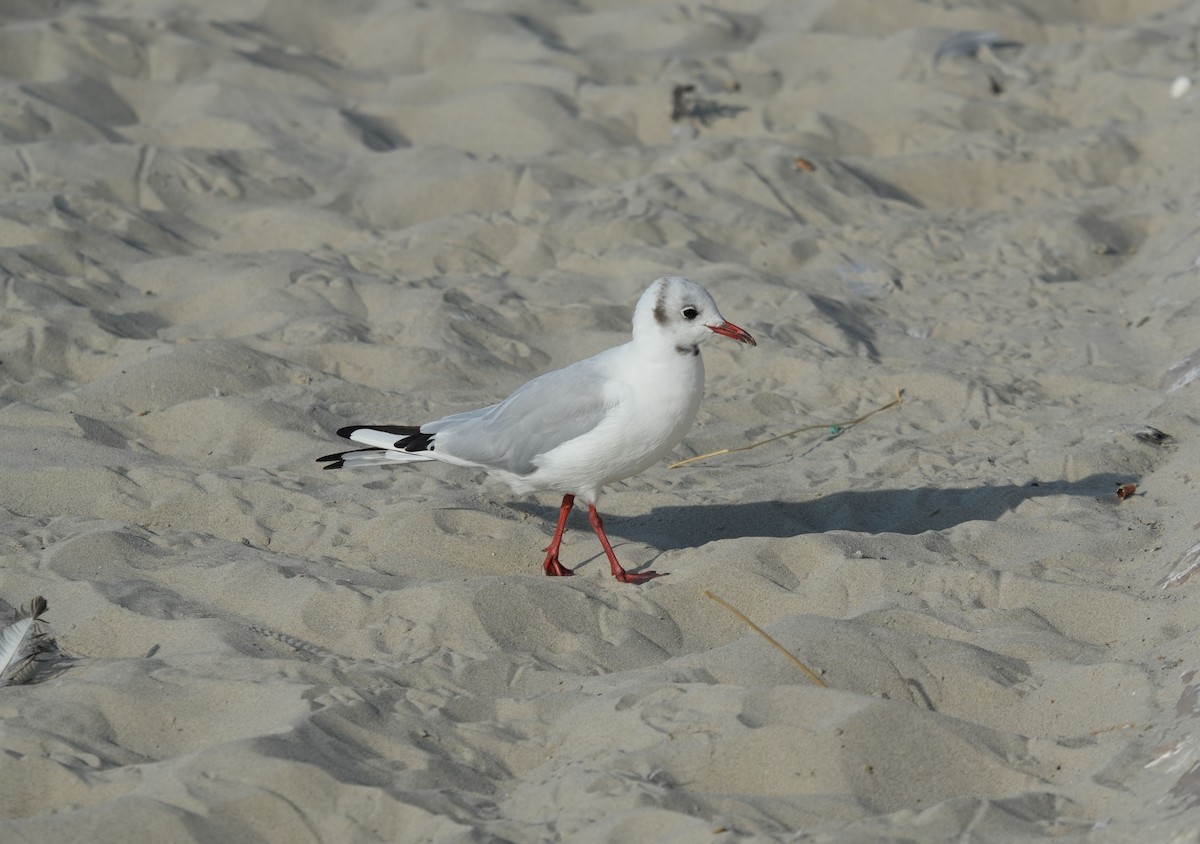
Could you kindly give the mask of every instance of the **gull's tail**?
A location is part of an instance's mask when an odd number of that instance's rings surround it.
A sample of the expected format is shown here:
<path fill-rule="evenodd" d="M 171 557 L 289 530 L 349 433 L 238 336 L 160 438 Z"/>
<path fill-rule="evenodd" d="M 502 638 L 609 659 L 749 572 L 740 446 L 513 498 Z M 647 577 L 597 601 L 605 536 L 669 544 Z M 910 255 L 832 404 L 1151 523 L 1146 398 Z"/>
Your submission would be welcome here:
<path fill-rule="evenodd" d="M 318 458 L 317 462 L 325 463 L 324 469 L 357 468 L 407 462 L 429 461 L 436 459 L 424 453 L 434 451 L 433 439 L 435 435 L 422 433 L 419 427 L 411 426 L 380 425 L 376 426 L 350 426 L 338 430 L 337 435 L 365 444 L 368 448 L 332 454 Z"/>

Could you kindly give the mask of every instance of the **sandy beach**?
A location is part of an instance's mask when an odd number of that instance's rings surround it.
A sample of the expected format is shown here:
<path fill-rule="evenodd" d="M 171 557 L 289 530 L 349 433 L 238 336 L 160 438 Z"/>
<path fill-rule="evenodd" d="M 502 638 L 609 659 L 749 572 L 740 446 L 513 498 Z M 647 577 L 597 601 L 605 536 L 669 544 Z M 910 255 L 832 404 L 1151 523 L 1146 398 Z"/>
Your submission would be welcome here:
<path fill-rule="evenodd" d="M 0 11 L 0 623 L 41 595 L 54 643 L 27 684 L 0 686 L 0 840 L 6 842 L 941 842 L 945 841 L 1200 842 L 1200 559 L 1200 86 L 1200 3 L 1105 0 L 939 4 L 909 0 L 716 0 L 706 3 L 540 0 L 13 1 Z M 626 341 L 637 296 L 664 274 L 696 279 L 759 345 L 706 344 L 707 390 L 695 428 L 663 464 L 608 488 L 599 505 L 621 561 L 670 575 L 639 586 L 617 583 L 583 515 L 575 513 L 561 553 L 576 578 L 544 578 L 540 564 L 559 509 L 555 494 L 520 497 L 480 472 L 435 463 L 326 473 L 315 458 L 347 446 L 334 432 L 347 423 L 413 424 L 496 402 L 533 377 Z M 823 689 L 705 591 L 736 607 L 825 681 Z"/>

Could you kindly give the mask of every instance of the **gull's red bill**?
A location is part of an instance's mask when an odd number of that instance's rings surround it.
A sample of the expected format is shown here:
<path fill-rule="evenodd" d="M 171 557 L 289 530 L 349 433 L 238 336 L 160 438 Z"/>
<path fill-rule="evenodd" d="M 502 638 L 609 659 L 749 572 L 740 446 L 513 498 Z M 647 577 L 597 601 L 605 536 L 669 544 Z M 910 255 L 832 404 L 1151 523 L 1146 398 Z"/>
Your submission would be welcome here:
<path fill-rule="evenodd" d="M 725 322 L 717 326 L 706 326 L 715 333 L 728 337 L 742 343 L 757 346 L 756 342 L 750 334 L 740 327 L 729 322 Z"/>

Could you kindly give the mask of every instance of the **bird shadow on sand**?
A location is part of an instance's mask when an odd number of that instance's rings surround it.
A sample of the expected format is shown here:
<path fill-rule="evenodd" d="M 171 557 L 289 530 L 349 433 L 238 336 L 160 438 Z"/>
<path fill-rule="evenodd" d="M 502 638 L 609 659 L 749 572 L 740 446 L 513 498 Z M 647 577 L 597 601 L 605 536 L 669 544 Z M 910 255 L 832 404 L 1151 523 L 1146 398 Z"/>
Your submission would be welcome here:
<path fill-rule="evenodd" d="M 753 537 L 781 538 L 837 530 L 871 534 L 882 533 L 916 534 L 946 529 L 968 521 L 995 520 L 1028 500 L 1047 496 L 1073 496 L 1117 501 L 1116 487 L 1131 480 L 1127 475 L 1100 473 L 1075 481 L 1042 481 L 1025 485 L 1003 484 L 963 488 L 937 487 L 837 492 L 800 502 L 776 500 L 655 507 L 649 513 L 622 517 L 604 515 L 606 530 L 613 536 L 663 549 L 699 546 L 714 540 Z M 512 507 L 555 523 L 557 509 L 530 502 L 516 502 Z M 586 528 L 586 521 L 572 526 Z"/>

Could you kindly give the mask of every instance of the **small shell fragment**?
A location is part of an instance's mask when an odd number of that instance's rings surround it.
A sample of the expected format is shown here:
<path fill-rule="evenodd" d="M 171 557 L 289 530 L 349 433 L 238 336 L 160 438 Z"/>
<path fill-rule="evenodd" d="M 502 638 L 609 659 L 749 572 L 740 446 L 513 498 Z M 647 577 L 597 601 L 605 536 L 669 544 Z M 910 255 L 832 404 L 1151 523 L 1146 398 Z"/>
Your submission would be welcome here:
<path fill-rule="evenodd" d="M 1121 500 L 1125 500 L 1132 496 L 1136 492 L 1137 488 L 1136 484 L 1128 483 L 1118 487 L 1116 491 L 1117 497 Z"/>
<path fill-rule="evenodd" d="M 1193 85 L 1193 81 L 1186 75 L 1179 75 L 1172 83 L 1170 89 L 1170 96 L 1174 99 L 1178 99 L 1184 96 L 1190 89 Z"/>

